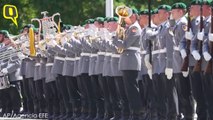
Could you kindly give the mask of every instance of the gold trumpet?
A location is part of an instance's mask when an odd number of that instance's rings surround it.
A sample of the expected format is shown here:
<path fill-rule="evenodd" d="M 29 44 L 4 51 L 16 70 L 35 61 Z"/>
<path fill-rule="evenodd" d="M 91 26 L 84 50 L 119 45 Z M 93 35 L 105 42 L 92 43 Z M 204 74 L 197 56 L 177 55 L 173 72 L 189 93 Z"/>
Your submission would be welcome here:
<path fill-rule="evenodd" d="M 118 6 L 116 9 L 116 14 L 119 16 L 118 25 L 116 32 L 117 35 L 119 39 L 124 40 L 125 36 L 125 31 L 123 27 L 122 26 L 123 22 L 124 24 L 124 19 L 131 16 L 132 14 L 132 9 L 126 6 Z M 122 48 L 118 48 L 117 51 L 119 53 L 123 53 L 123 49 Z"/>

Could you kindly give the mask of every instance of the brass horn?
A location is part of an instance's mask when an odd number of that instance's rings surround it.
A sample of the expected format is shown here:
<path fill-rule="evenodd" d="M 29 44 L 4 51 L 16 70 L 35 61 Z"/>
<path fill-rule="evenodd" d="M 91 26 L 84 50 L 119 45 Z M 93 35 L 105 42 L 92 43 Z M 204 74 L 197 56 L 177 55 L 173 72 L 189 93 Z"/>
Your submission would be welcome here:
<path fill-rule="evenodd" d="M 125 33 L 124 29 L 121 25 L 123 24 L 125 18 L 129 17 L 133 14 L 132 9 L 128 7 L 123 5 L 124 6 L 118 6 L 116 9 L 116 13 L 119 17 L 118 23 L 118 27 L 116 31 L 116 33 L 119 39 L 123 40 L 125 37 Z M 120 53 L 124 52 L 123 51 L 123 49 L 121 48 L 117 48 L 117 52 Z"/>

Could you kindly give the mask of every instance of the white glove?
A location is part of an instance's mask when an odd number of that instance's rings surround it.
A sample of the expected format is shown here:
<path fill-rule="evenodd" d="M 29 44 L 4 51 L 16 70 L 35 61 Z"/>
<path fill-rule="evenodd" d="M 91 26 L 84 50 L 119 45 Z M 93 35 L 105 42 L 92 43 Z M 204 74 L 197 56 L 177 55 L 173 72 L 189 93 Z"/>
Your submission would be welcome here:
<path fill-rule="evenodd" d="M 55 40 L 50 40 L 47 44 L 51 47 L 55 47 L 57 44 Z"/>
<path fill-rule="evenodd" d="M 4 74 L 7 74 L 8 72 L 7 68 L 4 68 L 0 71 Z"/>
<path fill-rule="evenodd" d="M 18 53 L 18 57 L 22 60 L 26 58 L 28 57 L 26 56 L 22 53 Z"/>
<path fill-rule="evenodd" d="M 187 77 L 189 74 L 189 69 L 186 71 L 182 71 L 183 77 Z"/>
<path fill-rule="evenodd" d="M 208 61 L 211 59 L 211 55 L 207 52 L 204 52 L 203 55 L 205 60 Z"/>
<path fill-rule="evenodd" d="M 209 41 L 212 41 L 213 43 L 213 34 L 211 33 L 208 34 Z"/>
<path fill-rule="evenodd" d="M 197 35 L 197 38 L 202 41 L 203 39 L 204 33 L 203 32 L 199 32 Z"/>
<path fill-rule="evenodd" d="M 165 75 L 168 77 L 166 78 L 170 80 L 173 76 L 173 69 L 171 68 L 166 68 L 165 71 Z"/>
<path fill-rule="evenodd" d="M 187 55 L 185 50 L 184 49 L 180 50 L 180 51 L 182 59 L 184 59 Z"/>
<path fill-rule="evenodd" d="M 63 38 L 61 41 L 62 46 L 67 42 L 67 38 Z"/>
<path fill-rule="evenodd" d="M 152 69 L 152 66 L 150 62 L 149 61 L 150 56 L 148 54 L 146 55 L 145 55 L 144 59 L 146 67 L 148 68 L 146 69 Z"/>
<path fill-rule="evenodd" d="M 155 34 L 155 30 L 154 32 L 152 28 L 146 28 L 146 36 L 149 37 L 154 35 Z"/>
<path fill-rule="evenodd" d="M 189 40 L 192 40 L 193 35 L 191 31 L 191 29 L 188 33 L 188 30 L 185 34 L 185 38 Z"/>
<path fill-rule="evenodd" d="M 148 69 L 148 74 L 150 79 L 152 79 L 152 69 Z"/>
<path fill-rule="evenodd" d="M 192 54 L 195 60 L 200 60 L 201 58 L 200 53 L 199 55 L 198 51 L 194 50 L 193 52 L 192 50 Z"/>

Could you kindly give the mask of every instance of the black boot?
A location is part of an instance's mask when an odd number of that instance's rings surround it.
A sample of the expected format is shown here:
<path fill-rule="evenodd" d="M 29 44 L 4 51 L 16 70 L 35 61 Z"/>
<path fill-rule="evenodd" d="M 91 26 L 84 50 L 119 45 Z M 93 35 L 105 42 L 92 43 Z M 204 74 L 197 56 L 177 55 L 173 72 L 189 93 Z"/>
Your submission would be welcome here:
<path fill-rule="evenodd" d="M 115 112 L 114 111 L 114 116 L 109 120 L 117 120 L 121 119 L 121 112 L 119 111 Z"/>
<path fill-rule="evenodd" d="M 97 113 L 96 117 L 92 120 L 102 120 L 104 117 L 104 113 Z"/>
<path fill-rule="evenodd" d="M 89 114 L 88 109 L 84 109 L 84 107 L 81 111 L 81 112 L 80 116 L 74 119 L 75 120 L 85 120 L 86 118 Z"/>
<path fill-rule="evenodd" d="M 102 120 L 110 120 L 113 116 L 113 114 L 109 112 L 106 112 L 104 116 L 104 119 Z"/>

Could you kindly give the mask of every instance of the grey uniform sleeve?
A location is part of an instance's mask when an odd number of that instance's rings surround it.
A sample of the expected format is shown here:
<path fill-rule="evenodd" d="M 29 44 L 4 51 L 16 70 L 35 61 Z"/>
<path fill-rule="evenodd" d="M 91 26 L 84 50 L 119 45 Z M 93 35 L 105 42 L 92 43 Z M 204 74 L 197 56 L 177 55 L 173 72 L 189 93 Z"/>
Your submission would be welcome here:
<path fill-rule="evenodd" d="M 106 48 L 114 52 L 118 51 L 117 50 L 117 47 L 111 42 L 113 41 L 105 41 L 104 45 L 105 45 Z"/>
<path fill-rule="evenodd" d="M 173 43 L 174 45 L 172 37 L 169 33 L 169 31 L 166 35 L 166 47 L 167 51 L 166 54 L 167 58 L 166 67 L 168 68 L 172 68 L 173 54 Z"/>
<path fill-rule="evenodd" d="M 49 48 L 48 46 L 47 51 L 48 55 L 55 55 L 55 53 L 50 46 Z"/>
<path fill-rule="evenodd" d="M 100 40 L 102 39 L 98 40 L 97 40 L 91 43 L 95 43 L 93 45 L 95 49 L 101 50 L 105 50 L 105 46 L 103 45 L 103 41 L 105 40 Z"/>
<path fill-rule="evenodd" d="M 93 49 L 91 43 L 87 42 L 89 41 L 85 39 L 87 38 L 83 38 L 81 41 L 82 46 L 86 49 L 91 51 Z"/>
<path fill-rule="evenodd" d="M 98 49 L 99 48 L 98 45 L 98 41 L 95 41 L 91 43 L 92 47 Z"/>
<path fill-rule="evenodd" d="M 207 23 L 205 27 L 204 28 L 204 37 L 203 41 L 202 52 L 204 53 L 205 52 L 209 52 L 209 46 L 208 42 L 209 44 L 208 34 L 210 30 L 211 23 Z"/>
<path fill-rule="evenodd" d="M 190 47 L 190 51 L 193 52 L 195 50 L 197 50 L 198 45 L 197 47 L 198 43 L 197 35 L 198 34 L 194 35 L 191 41 Z"/>
<path fill-rule="evenodd" d="M 66 53 L 64 48 L 59 45 L 57 45 L 51 49 L 53 50 L 53 51 L 60 54 L 65 54 Z"/>
<path fill-rule="evenodd" d="M 117 38 L 113 40 L 113 44 L 115 44 L 118 48 L 125 49 L 129 48 L 136 40 L 140 38 L 140 32 L 137 27 L 134 26 L 130 28 L 130 30 L 129 34 L 127 34 L 125 39 L 123 40 L 121 40 L 117 39 Z"/>
<path fill-rule="evenodd" d="M 75 53 L 74 48 L 70 43 L 65 43 L 64 46 L 65 49 L 70 52 Z"/>
<path fill-rule="evenodd" d="M 204 39 L 202 47 L 202 53 L 207 52 L 209 52 L 209 47 L 208 43 L 209 41 L 208 36 L 204 36 Z"/>
<path fill-rule="evenodd" d="M 18 58 L 18 56 L 16 56 L 12 58 L 11 59 L 7 67 L 7 70 L 9 74 L 16 71 L 20 66 L 20 62 Z"/>
<path fill-rule="evenodd" d="M 197 35 L 199 31 L 199 21 L 197 20 L 194 26 L 194 24 L 193 25 L 194 27 L 192 28 L 194 29 L 193 32 L 194 30 L 193 35 L 194 35 L 191 41 L 190 47 L 190 51 L 191 53 L 195 50 L 197 50 L 198 45 L 197 47 L 198 43 Z"/>

